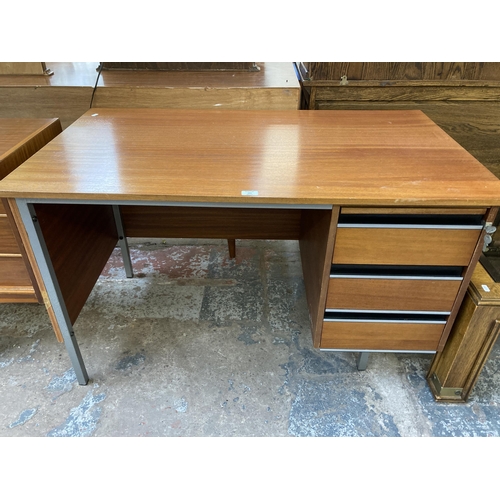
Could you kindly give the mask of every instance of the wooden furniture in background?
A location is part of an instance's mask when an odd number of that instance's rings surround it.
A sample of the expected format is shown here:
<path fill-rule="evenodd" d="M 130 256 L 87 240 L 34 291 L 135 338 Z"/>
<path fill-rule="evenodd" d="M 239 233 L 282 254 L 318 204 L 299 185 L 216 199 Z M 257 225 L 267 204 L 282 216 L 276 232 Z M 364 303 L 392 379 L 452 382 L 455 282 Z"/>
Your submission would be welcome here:
<path fill-rule="evenodd" d="M 301 107 L 305 109 L 420 109 L 493 173 L 500 178 L 500 62 L 461 62 L 454 63 L 438 62 L 395 62 L 391 63 L 361 62 L 307 62 L 296 64 L 300 70 L 303 92 Z"/>
<path fill-rule="evenodd" d="M 53 74 L 53 71 L 47 68 L 46 63 L 42 62 L 0 62 L 0 75 L 49 75 Z"/>
<path fill-rule="evenodd" d="M 300 104 L 300 86 L 293 63 L 259 63 L 260 71 L 137 71 L 123 70 L 101 71 L 93 101 L 93 107 L 120 108 L 137 108 L 222 109 L 298 109 Z"/>
<path fill-rule="evenodd" d="M 299 240 L 314 347 L 327 350 L 431 352 L 442 351 L 468 285 L 472 271 L 482 249 L 485 224 L 490 224 L 500 202 L 500 181 L 420 111 L 293 111 L 130 109 L 93 108 L 0 184 L 0 195 L 9 198 L 9 206 L 18 209 L 31 240 L 55 314 L 80 385 L 89 380 L 72 327 L 115 244 L 120 241 L 127 262 L 126 236 L 285 239 Z M 359 226 L 375 231 L 367 243 L 376 250 L 385 244 L 387 231 L 398 231 L 398 242 L 420 241 L 419 253 L 410 250 L 396 260 L 392 251 L 360 255 L 348 250 Z M 335 288 L 338 279 L 342 291 L 350 278 L 356 287 L 366 283 L 366 294 L 385 297 L 391 308 L 360 302 L 355 292 L 339 298 Z M 443 309 L 435 310 L 412 293 L 398 298 L 400 289 L 412 290 L 406 279 L 437 294 Z M 434 288 L 445 282 L 443 297 Z M 387 286 L 387 279 L 395 280 L 396 286 Z"/>
<path fill-rule="evenodd" d="M 76 63 L 51 62 L 46 63 L 54 72 L 53 76 L 41 75 L 12 75 L 0 74 L 0 118 L 44 118 L 59 117 L 63 130 L 92 107 L 146 107 L 169 108 L 299 109 L 301 89 L 293 63 L 257 63 L 259 71 L 245 71 L 238 69 L 231 71 L 210 70 L 190 71 L 170 71 L 158 70 L 138 71 L 114 69 L 98 72 L 99 62 Z M 158 63 L 179 65 L 183 63 Z M 235 63 L 243 66 L 250 63 Z"/>
<path fill-rule="evenodd" d="M 98 78 L 97 62 L 81 63 L 69 63 L 50 62 L 46 63 L 54 72 L 53 76 L 41 75 L 0 75 L 0 118 L 47 118 L 58 117 L 63 129 L 72 123 L 90 108 L 93 92 Z"/>
<path fill-rule="evenodd" d="M 100 62 L 100 68 L 104 70 L 121 70 L 125 69 L 132 70 L 151 70 L 174 71 L 259 71 L 260 67 L 255 62 Z"/>
<path fill-rule="evenodd" d="M 435 356 L 427 377 L 428 382 L 435 399 L 439 401 L 466 402 L 477 381 L 479 376 L 500 333 L 500 284 L 495 282 L 479 262 L 473 274 L 465 297 L 447 343 L 443 350 Z"/>
<path fill-rule="evenodd" d="M 33 266 L 37 264 L 30 261 L 30 248 L 23 243 L 19 228 L 6 200 L 0 198 L 0 302 L 43 302 L 42 297 Z M 0 179 L 4 178 L 61 132 L 61 126 L 58 119 L 0 119 Z"/>

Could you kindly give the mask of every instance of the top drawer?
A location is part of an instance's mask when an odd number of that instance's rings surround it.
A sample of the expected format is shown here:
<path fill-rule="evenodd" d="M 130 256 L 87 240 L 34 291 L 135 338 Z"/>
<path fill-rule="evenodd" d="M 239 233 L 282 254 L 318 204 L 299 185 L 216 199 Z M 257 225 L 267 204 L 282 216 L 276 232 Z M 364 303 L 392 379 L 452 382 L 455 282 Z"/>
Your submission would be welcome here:
<path fill-rule="evenodd" d="M 380 215 L 356 214 L 354 215 L 341 215 L 339 219 L 332 263 L 337 264 L 421 265 L 460 266 L 468 266 L 483 226 L 481 215 L 454 215 L 386 214 Z"/>

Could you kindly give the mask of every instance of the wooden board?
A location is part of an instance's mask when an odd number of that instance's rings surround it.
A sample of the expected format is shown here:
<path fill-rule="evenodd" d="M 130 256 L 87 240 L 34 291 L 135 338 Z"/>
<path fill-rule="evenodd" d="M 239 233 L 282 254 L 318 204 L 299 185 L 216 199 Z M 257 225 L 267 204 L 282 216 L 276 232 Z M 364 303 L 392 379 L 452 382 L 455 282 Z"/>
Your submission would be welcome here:
<path fill-rule="evenodd" d="M 339 207 L 334 207 L 333 211 L 327 210 L 304 210 L 302 216 L 300 241 L 299 241 L 305 289 L 310 313 L 312 335 L 314 347 L 319 347 L 321 338 L 327 291 L 331 257 L 334 243 L 336 226 L 339 213 Z"/>
<path fill-rule="evenodd" d="M 126 235 L 130 237 L 196 238 L 251 239 L 265 239 L 298 240 L 300 231 L 301 209 L 283 209 L 219 208 L 132 206 L 123 205 L 121 209 L 122 219 Z"/>
<path fill-rule="evenodd" d="M 94 205 L 88 206 L 48 204 L 36 204 L 35 210 L 58 282 L 72 323 L 76 321 L 79 314 L 118 240 L 112 207 Z"/>

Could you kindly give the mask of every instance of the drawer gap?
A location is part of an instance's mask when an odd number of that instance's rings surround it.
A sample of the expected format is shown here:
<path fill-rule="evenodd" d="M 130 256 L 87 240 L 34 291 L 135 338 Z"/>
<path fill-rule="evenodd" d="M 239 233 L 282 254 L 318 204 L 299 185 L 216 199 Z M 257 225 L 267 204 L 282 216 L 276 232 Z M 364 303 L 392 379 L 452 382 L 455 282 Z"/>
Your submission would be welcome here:
<path fill-rule="evenodd" d="M 379 312 L 373 312 L 345 311 L 339 312 L 325 311 L 324 321 L 359 322 L 390 322 L 413 323 L 422 323 L 445 324 L 448 319 L 448 314 L 407 313 L 405 312 L 387 312 L 383 311 Z"/>
<path fill-rule="evenodd" d="M 482 226 L 484 221 L 482 214 L 466 214 L 462 215 L 446 214 L 340 214 L 338 221 L 339 224 L 357 224 L 380 225 L 401 225 L 436 226 Z"/>
<path fill-rule="evenodd" d="M 391 265 L 372 265 L 350 264 L 332 264 L 330 271 L 330 278 L 340 277 L 365 278 L 404 279 L 431 279 L 462 280 L 463 270 L 463 266 L 421 266 Z"/>

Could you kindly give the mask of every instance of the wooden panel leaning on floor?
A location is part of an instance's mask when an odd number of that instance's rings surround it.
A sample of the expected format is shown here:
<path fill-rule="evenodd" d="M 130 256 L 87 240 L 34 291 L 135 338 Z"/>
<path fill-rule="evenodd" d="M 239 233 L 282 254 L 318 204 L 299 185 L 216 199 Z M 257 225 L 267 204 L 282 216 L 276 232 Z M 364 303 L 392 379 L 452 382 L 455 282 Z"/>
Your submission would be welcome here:
<path fill-rule="evenodd" d="M 0 303 L 20 302 L 45 303 L 50 315 L 51 309 L 42 281 L 23 226 L 18 216 L 16 206 L 10 206 L 6 199 L 0 199 Z M 0 179 L 4 178 L 61 132 L 61 125 L 59 119 L 6 119 L 0 118 Z M 52 321 L 58 340 L 63 341 L 56 323 Z"/>

